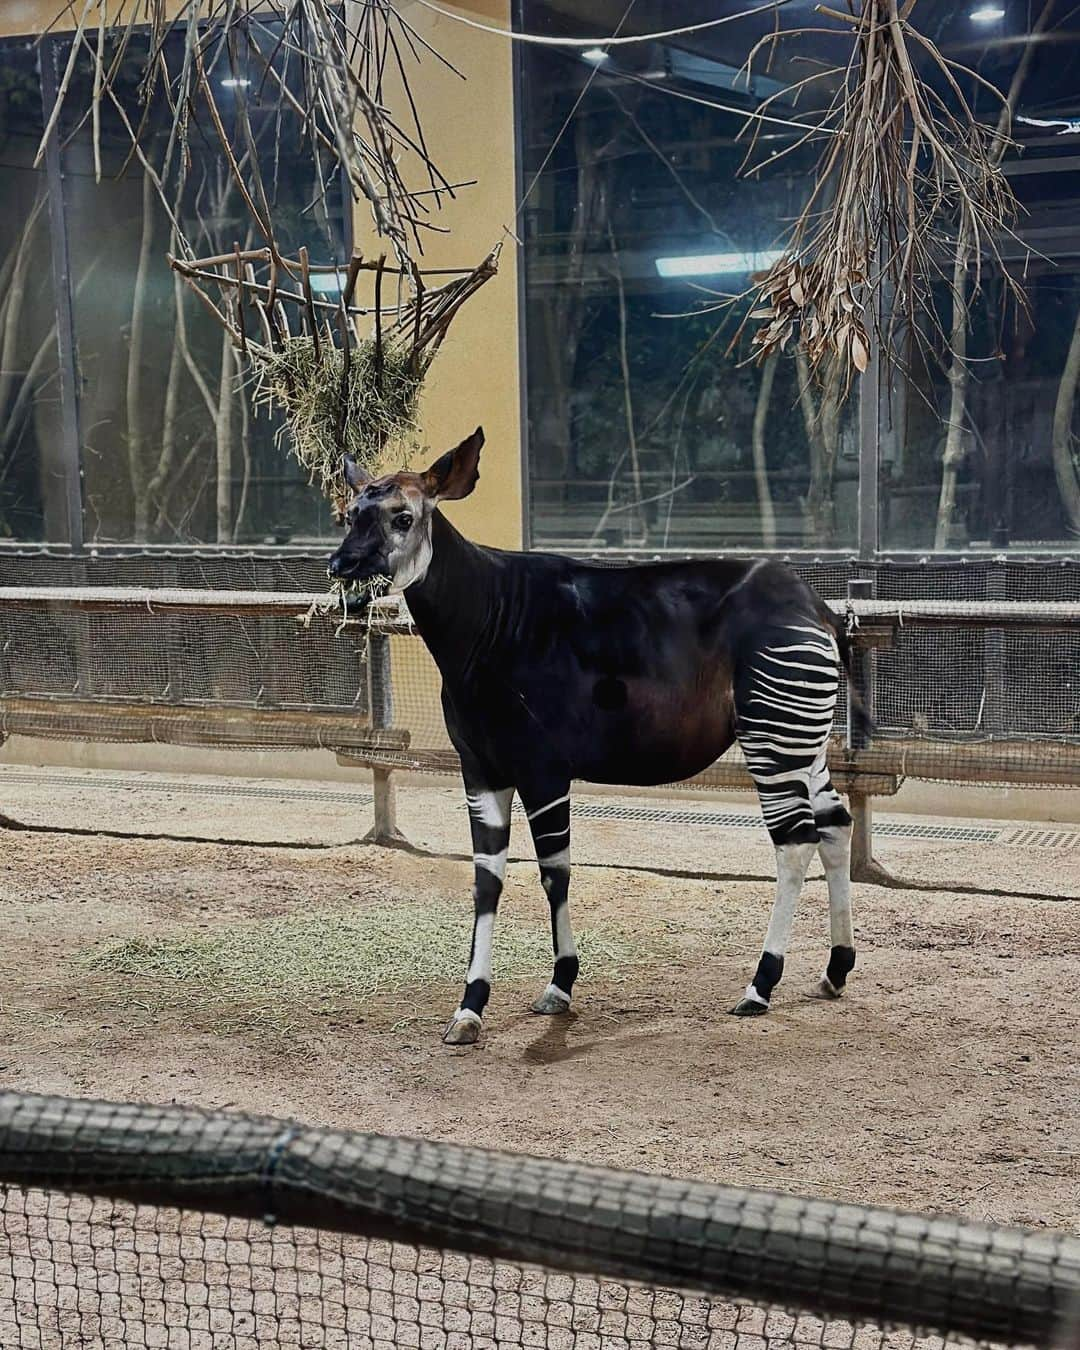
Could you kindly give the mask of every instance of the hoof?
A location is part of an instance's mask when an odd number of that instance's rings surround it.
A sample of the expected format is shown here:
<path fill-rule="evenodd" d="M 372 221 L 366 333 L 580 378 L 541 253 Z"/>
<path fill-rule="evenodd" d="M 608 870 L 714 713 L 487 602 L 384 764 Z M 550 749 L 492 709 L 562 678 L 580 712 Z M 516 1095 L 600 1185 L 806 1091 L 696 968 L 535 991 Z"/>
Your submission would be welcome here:
<path fill-rule="evenodd" d="M 567 1013 L 570 1007 L 570 998 L 554 985 L 549 985 L 531 1006 L 531 1011 L 537 1014 L 546 1015 L 559 1015 Z"/>
<path fill-rule="evenodd" d="M 479 1016 L 472 1012 L 459 1010 L 450 1021 L 443 1035 L 443 1043 L 449 1045 L 465 1045 L 474 1044 L 478 1041 L 482 1024 Z"/>
<path fill-rule="evenodd" d="M 835 987 L 827 976 L 822 976 L 811 992 L 810 997 L 821 1000 L 834 1001 L 840 998 L 844 989 Z"/>
<path fill-rule="evenodd" d="M 743 1017 L 758 1016 L 765 1015 L 769 1010 L 769 1005 L 756 998 L 743 996 L 731 1011 L 732 1015 Z"/>

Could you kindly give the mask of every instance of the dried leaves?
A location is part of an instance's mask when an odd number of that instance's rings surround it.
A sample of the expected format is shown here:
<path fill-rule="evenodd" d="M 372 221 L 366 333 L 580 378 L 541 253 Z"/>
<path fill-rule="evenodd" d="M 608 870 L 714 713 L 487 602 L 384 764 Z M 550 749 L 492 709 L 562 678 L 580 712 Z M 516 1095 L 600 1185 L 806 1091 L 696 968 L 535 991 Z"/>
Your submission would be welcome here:
<path fill-rule="evenodd" d="M 752 347 L 759 360 L 797 341 L 815 372 L 835 356 L 847 372 L 846 383 L 868 366 L 872 332 L 887 344 L 897 324 L 907 325 L 917 346 L 951 348 L 951 334 L 940 323 L 932 289 L 937 281 L 953 287 L 954 259 L 960 250 L 970 283 L 964 287 L 964 316 L 979 290 L 987 262 L 1000 269 L 1011 292 L 1023 304 L 1021 287 L 1004 269 L 999 246 L 1017 214 L 1017 205 L 1000 163 L 1006 149 L 1013 92 L 1003 97 L 995 127 L 977 121 L 963 85 L 986 85 L 979 75 L 947 59 L 911 22 L 917 0 L 854 0 L 851 14 L 818 5 L 818 13 L 843 24 L 854 46 L 846 62 L 807 78 L 835 82 L 835 92 L 818 126 L 781 153 L 786 154 L 811 141 L 825 140 L 807 202 L 789 232 L 786 254 L 753 282 L 751 311 L 738 333 L 752 327 Z M 747 62 L 779 39 L 774 33 L 756 46 Z M 892 297 L 888 313 L 883 315 L 880 299 L 885 291 Z M 774 95 L 757 110 L 766 113 Z"/>
<path fill-rule="evenodd" d="M 819 369 L 830 357 L 837 355 L 861 373 L 868 367 L 870 341 L 863 318 L 866 274 L 854 267 L 849 268 L 846 277 L 822 295 L 819 274 L 796 260 L 783 259 L 758 280 L 758 305 L 748 316 L 750 321 L 763 321 L 753 334 L 752 345 L 757 356 L 764 357 L 786 349 L 793 338 L 803 345 L 813 369 Z"/>

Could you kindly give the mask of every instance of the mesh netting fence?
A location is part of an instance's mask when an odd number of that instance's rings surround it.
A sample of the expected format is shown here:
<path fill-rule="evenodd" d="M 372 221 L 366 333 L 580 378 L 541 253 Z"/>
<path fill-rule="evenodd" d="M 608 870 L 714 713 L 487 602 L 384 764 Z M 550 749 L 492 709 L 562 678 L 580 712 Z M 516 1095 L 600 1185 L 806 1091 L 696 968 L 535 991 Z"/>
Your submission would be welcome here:
<path fill-rule="evenodd" d="M 401 624 L 388 624 L 380 670 L 371 669 L 368 622 L 318 614 L 298 622 L 325 587 L 324 558 L 305 555 L 60 557 L 42 553 L 17 558 L 0 550 L 0 734 L 253 748 L 329 748 L 355 761 L 450 772 L 458 767 L 442 723 L 437 670 L 422 643 Z M 850 753 L 841 709 L 832 759 L 837 786 L 850 787 L 858 775 L 867 794 L 891 794 L 905 777 L 996 784 L 1063 786 L 1080 782 L 1080 562 L 981 561 L 944 564 L 797 562 L 792 566 L 828 600 L 841 605 L 852 581 L 867 583 L 874 599 L 863 604 L 861 679 L 878 727 L 873 745 Z M 750 787 L 737 747 L 693 783 L 699 786 Z"/>
<path fill-rule="evenodd" d="M 938 1350 L 947 1343 L 1076 1347 L 1074 1311 L 1080 1290 L 1080 1241 L 1061 1233 L 1004 1228 L 424 1142 L 301 1127 L 285 1121 L 167 1107 L 131 1106 L 0 1093 L 0 1341 L 7 1350 L 140 1346 L 176 1350 L 233 1350 L 285 1346 L 354 1350 L 405 1346 L 423 1350 L 487 1350 L 510 1345 L 572 1350 L 634 1350 L 663 1345 L 685 1350 L 762 1350 L 787 1344 L 833 1350 Z"/>

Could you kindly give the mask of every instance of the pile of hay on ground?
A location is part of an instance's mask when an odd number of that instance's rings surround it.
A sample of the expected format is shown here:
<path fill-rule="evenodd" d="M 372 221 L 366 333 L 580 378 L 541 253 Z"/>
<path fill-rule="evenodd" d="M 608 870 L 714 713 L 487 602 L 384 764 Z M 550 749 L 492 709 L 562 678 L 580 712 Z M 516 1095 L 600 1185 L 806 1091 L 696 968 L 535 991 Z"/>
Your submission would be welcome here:
<path fill-rule="evenodd" d="M 348 911 L 280 918 L 233 925 L 218 932 L 157 938 L 133 938 L 89 952 L 81 960 L 90 969 L 191 996 L 210 994 L 240 1005 L 265 1002 L 269 994 L 282 1007 L 344 996 L 356 1005 L 384 993 L 461 980 L 473 916 L 464 906 L 401 903 Z M 508 918 L 500 920 L 494 950 L 495 978 L 546 977 L 551 960 L 551 932 L 545 923 L 529 925 Z M 586 929 L 577 935 L 583 964 L 611 978 L 623 967 L 642 963 L 641 944 Z"/>

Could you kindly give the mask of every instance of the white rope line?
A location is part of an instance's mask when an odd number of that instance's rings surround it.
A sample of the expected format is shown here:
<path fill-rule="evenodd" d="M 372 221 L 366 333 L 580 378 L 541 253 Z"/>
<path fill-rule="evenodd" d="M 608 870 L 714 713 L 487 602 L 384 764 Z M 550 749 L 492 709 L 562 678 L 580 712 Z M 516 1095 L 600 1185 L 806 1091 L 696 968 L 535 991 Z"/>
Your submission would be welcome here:
<path fill-rule="evenodd" d="M 687 101 L 716 110 L 734 114 L 748 121 L 753 120 L 791 127 L 806 131 L 830 135 L 840 134 L 837 129 L 823 123 L 815 124 L 803 122 L 728 105 L 657 82 L 645 80 L 635 73 L 619 70 L 606 72 L 611 77 L 642 85 L 651 91 Z"/>
<path fill-rule="evenodd" d="M 540 34 L 519 32 L 483 23 L 447 9 L 433 0 L 417 0 L 426 8 L 444 17 L 478 30 L 517 41 L 549 46 L 575 47 L 603 47 L 661 40 L 702 31 L 782 7 L 789 0 L 776 0 L 723 17 L 673 29 L 638 35 L 580 38 L 551 36 Z"/>
<path fill-rule="evenodd" d="M 338 608 L 336 593 L 291 592 L 152 587 L 85 586 L 0 586 L 0 609 L 9 604 L 53 610 L 79 606 L 89 609 L 135 609 L 158 616 L 170 608 L 197 608 L 219 613 L 252 607 L 265 611 L 286 611 L 302 619 L 308 609 L 333 615 Z M 921 619 L 962 618 L 981 620 L 992 628 L 995 620 L 1054 624 L 1064 619 L 1080 621 L 1080 602 L 1074 600 L 1056 601 L 1007 600 L 979 601 L 917 599 L 893 600 L 844 598 L 824 602 L 841 617 L 851 613 L 863 620 L 894 618 L 913 625 Z M 404 597 L 388 594 L 372 600 L 369 609 L 382 620 L 411 625 L 412 620 Z"/>
<path fill-rule="evenodd" d="M 595 64 L 563 123 L 548 149 L 542 161 L 516 207 L 514 214 L 515 221 L 524 208 L 554 155 L 565 133 L 571 124 L 580 106 L 590 89 L 601 68 Z M 630 0 L 613 34 L 616 38 L 633 9 L 635 0 Z"/>

